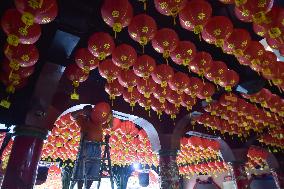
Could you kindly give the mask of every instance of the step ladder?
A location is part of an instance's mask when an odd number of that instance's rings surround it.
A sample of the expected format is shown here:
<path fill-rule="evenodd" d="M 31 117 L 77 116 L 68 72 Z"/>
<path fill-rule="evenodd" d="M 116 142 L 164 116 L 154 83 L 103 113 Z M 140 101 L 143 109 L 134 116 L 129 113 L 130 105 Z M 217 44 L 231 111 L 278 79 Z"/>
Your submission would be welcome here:
<path fill-rule="evenodd" d="M 86 144 L 92 142 L 87 142 L 87 143 L 82 140 L 80 141 L 80 145 L 79 152 L 80 152 L 82 147 L 83 157 L 80 158 L 82 159 L 77 158 L 76 163 L 76 165 L 78 161 L 81 161 L 83 168 L 84 189 L 86 189 L 88 181 L 98 181 L 97 185 L 97 189 L 101 188 L 100 187 L 102 177 L 103 178 L 110 178 L 111 184 L 111 189 L 114 189 L 114 184 L 112 170 L 110 155 L 110 151 L 109 140 L 110 136 L 106 134 L 105 139 L 105 141 L 100 143 L 101 147 L 104 147 L 103 156 L 104 157 L 96 158 L 87 158 L 85 154 L 86 154 Z M 92 163 L 92 162 L 96 163 L 99 159 L 101 164 L 100 167 L 99 176 L 97 177 L 89 177 L 86 172 L 86 164 L 88 163 Z M 70 189 L 73 189 L 77 181 L 82 181 L 83 180 L 74 179 L 74 176 L 78 167 L 75 165 L 72 176 L 71 181 Z M 107 175 L 104 174 L 107 173 Z M 98 142 L 93 142 L 96 143 Z"/>

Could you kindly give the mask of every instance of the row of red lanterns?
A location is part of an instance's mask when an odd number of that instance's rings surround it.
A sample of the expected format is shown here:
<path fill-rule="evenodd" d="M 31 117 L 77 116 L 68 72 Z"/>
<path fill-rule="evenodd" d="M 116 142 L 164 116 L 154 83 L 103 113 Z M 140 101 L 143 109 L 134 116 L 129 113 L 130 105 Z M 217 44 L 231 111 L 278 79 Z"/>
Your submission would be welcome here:
<path fill-rule="evenodd" d="M 40 24 L 45 24 L 50 22 L 56 18 L 58 9 L 56 0 L 43 1 L 33 0 L 26 1 L 22 0 L 15 0 L 16 9 L 7 9 L 1 19 L 1 26 L 3 30 L 7 36 L 7 43 L 4 48 L 5 58 L 1 66 L 1 81 L 6 87 L 6 91 L 8 94 L 8 98 L 1 100 L 1 106 L 5 108 L 9 108 L 10 106 L 9 96 L 19 89 L 23 88 L 27 83 L 27 79 L 34 71 L 34 64 L 38 61 L 39 57 L 39 53 L 35 45 L 35 44 L 39 39 L 41 35 L 41 29 Z"/>
<path fill-rule="evenodd" d="M 201 175 L 199 174 L 208 175 L 216 175 L 216 176 L 225 172 L 229 171 L 229 166 L 227 163 L 220 161 L 214 161 L 216 162 L 211 162 L 198 164 L 194 165 L 180 166 L 179 169 L 179 174 L 187 178 L 190 178 L 195 175 Z"/>
<path fill-rule="evenodd" d="M 268 153 L 265 149 L 256 147 L 250 147 L 248 151 L 247 158 L 248 156 L 248 161 L 247 163 L 248 167 L 252 168 L 257 166 L 263 167 L 267 166 L 267 159 L 269 154 Z"/>
<path fill-rule="evenodd" d="M 204 113 L 200 116 L 195 118 L 195 119 L 198 123 L 210 128 L 213 130 L 219 130 L 221 133 L 222 134 L 228 133 L 230 135 L 235 135 L 239 137 L 242 137 L 247 138 L 248 134 L 249 136 L 249 131 L 247 130 L 243 127 L 239 126 L 236 124 L 231 124 L 226 120 L 220 118 L 216 116 L 213 116 L 208 113 Z"/>
<path fill-rule="evenodd" d="M 268 89 L 263 88 L 258 92 L 254 94 L 249 95 L 247 94 L 242 94 L 243 97 L 250 100 L 251 102 L 259 104 L 264 108 L 268 108 L 271 112 L 275 113 L 282 117 L 284 117 L 284 100 L 276 94 L 272 94 Z"/>
<path fill-rule="evenodd" d="M 194 58 L 196 53 L 196 49 L 193 43 L 189 41 L 179 41 L 179 37 L 174 30 L 168 28 L 164 28 L 157 31 L 157 24 L 153 18 L 145 14 L 136 15 L 136 16 L 132 18 L 132 14 L 124 14 L 130 16 L 126 19 L 131 21 L 124 27 L 128 26 L 128 31 L 132 39 L 144 46 L 151 41 L 153 47 L 158 53 L 162 53 L 164 58 L 167 60 L 170 56 L 176 64 L 183 65 L 187 66 Z M 203 52 L 199 56 L 200 59 L 197 58 L 194 65 L 192 65 L 193 71 L 197 71 L 197 72 L 202 75 L 211 68 L 212 76 L 209 74 L 207 74 L 209 80 L 215 81 L 215 83 L 228 88 L 228 90 L 233 86 L 237 84 L 239 79 L 237 73 L 232 70 L 228 70 L 225 63 L 217 61 L 220 68 L 220 71 L 210 64 L 212 60 L 210 54 Z M 103 13 L 108 12 L 107 16 L 113 12 L 119 12 L 119 16 L 120 15 L 128 10 L 127 7 L 132 11 L 131 5 L 126 0 L 121 0 L 120 4 L 124 4 L 126 6 L 115 7 L 113 4 L 112 6 L 110 1 L 105 1 L 105 3 L 102 7 L 102 14 L 104 20 L 110 19 L 113 20 L 111 23 L 115 23 L 115 21 L 119 23 L 123 22 L 122 19 L 119 22 L 115 16 L 105 18 L 105 16 Z M 218 77 L 217 80 L 214 76 L 214 73 Z M 205 53 L 206 58 L 202 58 Z M 200 61 L 205 59 L 205 63 Z M 106 6 L 110 9 L 105 10 Z"/>
<path fill-rule="evenodd" d="M 247 102 L 243 99 L 233 94 L 229 93 L 230 94 L 226 94 L 222 95 L 219 101 L 221 105 L 227 107 L 227 111 L 228 110 L 235 112 L 240 116 L 245 116 L 246 118 L 251 120 L 255 122 L 263 122 L 263 124 L 268 125 L 272 127 L 279 127 L 284 121 L 284 119 L 276 114 L 257 107 L 257 106 Z"/>
<path fill-rule="evenodd" d="M 236 1 L 232 0 L 227 2 L 222 0 L 219 0 L 222 2 L 236 5 L 235 9 L 235 13 L 238 19 L 245 22 L 253 22 L 253 28 L 256 34 L 262 37 L 264 37 L 271 48 L 279 50 L 280 54 L 284 54 L 283 32 L 283 27 L 284 9 L 280 7 L 273 6 L 274 0 L 264 1 L 259 0 L 255 1 L 254 0 L 246 1 Z"/>
<path fill-rule="evenodd" d="M 284 138 L 282 137 L 275 136 L 273 133 L 272 135 L 269 133 L 262 136 L 258 139 L 259 142 L 269 146 L 272 146 L 273 148 L 273 152 L 278 152 L 277 148 L 281 150 L 282 152 L 284 149 Z"/>
<path fill-rule="evenodd" d="M 200 162 L 213 160 L 217 160 L 221 157 L 219 157 L 220 149 L 220 144 L 216 141 L 198 137 L 194 136 L 193 136 L 189 138 L 185 137 L 181 138 L 180 142 L 181 148 L 180 146 L 180 151 L 178 154 L 177 161 L 178 165 L 191 164 L 197 164 Z"/>

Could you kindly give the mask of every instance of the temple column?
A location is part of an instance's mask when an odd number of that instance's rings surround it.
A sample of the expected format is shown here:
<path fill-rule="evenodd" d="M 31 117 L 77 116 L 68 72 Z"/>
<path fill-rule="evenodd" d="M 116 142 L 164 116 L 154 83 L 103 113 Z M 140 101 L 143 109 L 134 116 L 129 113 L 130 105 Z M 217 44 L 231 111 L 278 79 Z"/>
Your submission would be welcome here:
<path fill-rule="evenodd" d="M 29 126 L 17 126 L 15 129 L 15 137 L 11 152 L 8 163 L 3 183 L 1 189 L 32 189 L 36 180 L 38 163 L 40 159 L 44 140 L 47 134 L 47 130 L 41 128 Z"/>
<path fill-rule="evenodd" d="M 177 150 L 160 150 L 159 153 L 159 160 L 160 172 L 159 170 L 160 178 L 160 188 L 163 189 L 179 189 L 180 187 L 179 177 L 179 173 L 177 164 L 176 160 L 177 156 Z"/>
<path fill-rule="evenodd" d="M 231 172 L 232 178 L 235 183 L 236 189 L 246 189 L 248 187 L 249 181 L 247 174 L 245 170 L 244 164 L 239 162 L 230 162 Z"/>

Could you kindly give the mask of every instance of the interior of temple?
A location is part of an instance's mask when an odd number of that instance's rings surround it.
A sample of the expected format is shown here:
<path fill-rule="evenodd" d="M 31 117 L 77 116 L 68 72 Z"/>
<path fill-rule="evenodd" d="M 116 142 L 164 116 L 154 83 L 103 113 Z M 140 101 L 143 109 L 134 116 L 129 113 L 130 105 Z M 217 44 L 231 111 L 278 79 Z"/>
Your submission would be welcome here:
<path fill-rule="evenodd" d="M 141 189 L 284 189 L 284 0 L 12 0 L 1 0 L 0 5 L 1 26 L 0 33 L 0 184 L 2 189 L 94 189 Z"/>

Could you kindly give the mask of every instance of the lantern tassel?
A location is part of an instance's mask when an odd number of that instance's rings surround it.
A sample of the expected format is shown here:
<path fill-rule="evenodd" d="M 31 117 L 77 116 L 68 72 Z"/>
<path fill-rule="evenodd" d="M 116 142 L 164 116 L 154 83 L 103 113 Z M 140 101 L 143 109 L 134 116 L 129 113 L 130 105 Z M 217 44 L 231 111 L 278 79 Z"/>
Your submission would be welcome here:
<path fill-rule="evenodd" d="M 142 51 L 143 55 L 145 51 L 145 46 L 143 44 L 142 46 Z"/>
<path fill-rule="evenodd" d="M 144 0 L 143 3 L 143 7 L 145 12 L 147 8 L 147 5 L 146 0 Z"/>
<path fill-rule="evenodd" d="M 270 86 L 272 86 L 272 84 L 270 80 L 268 80 Z"/>

